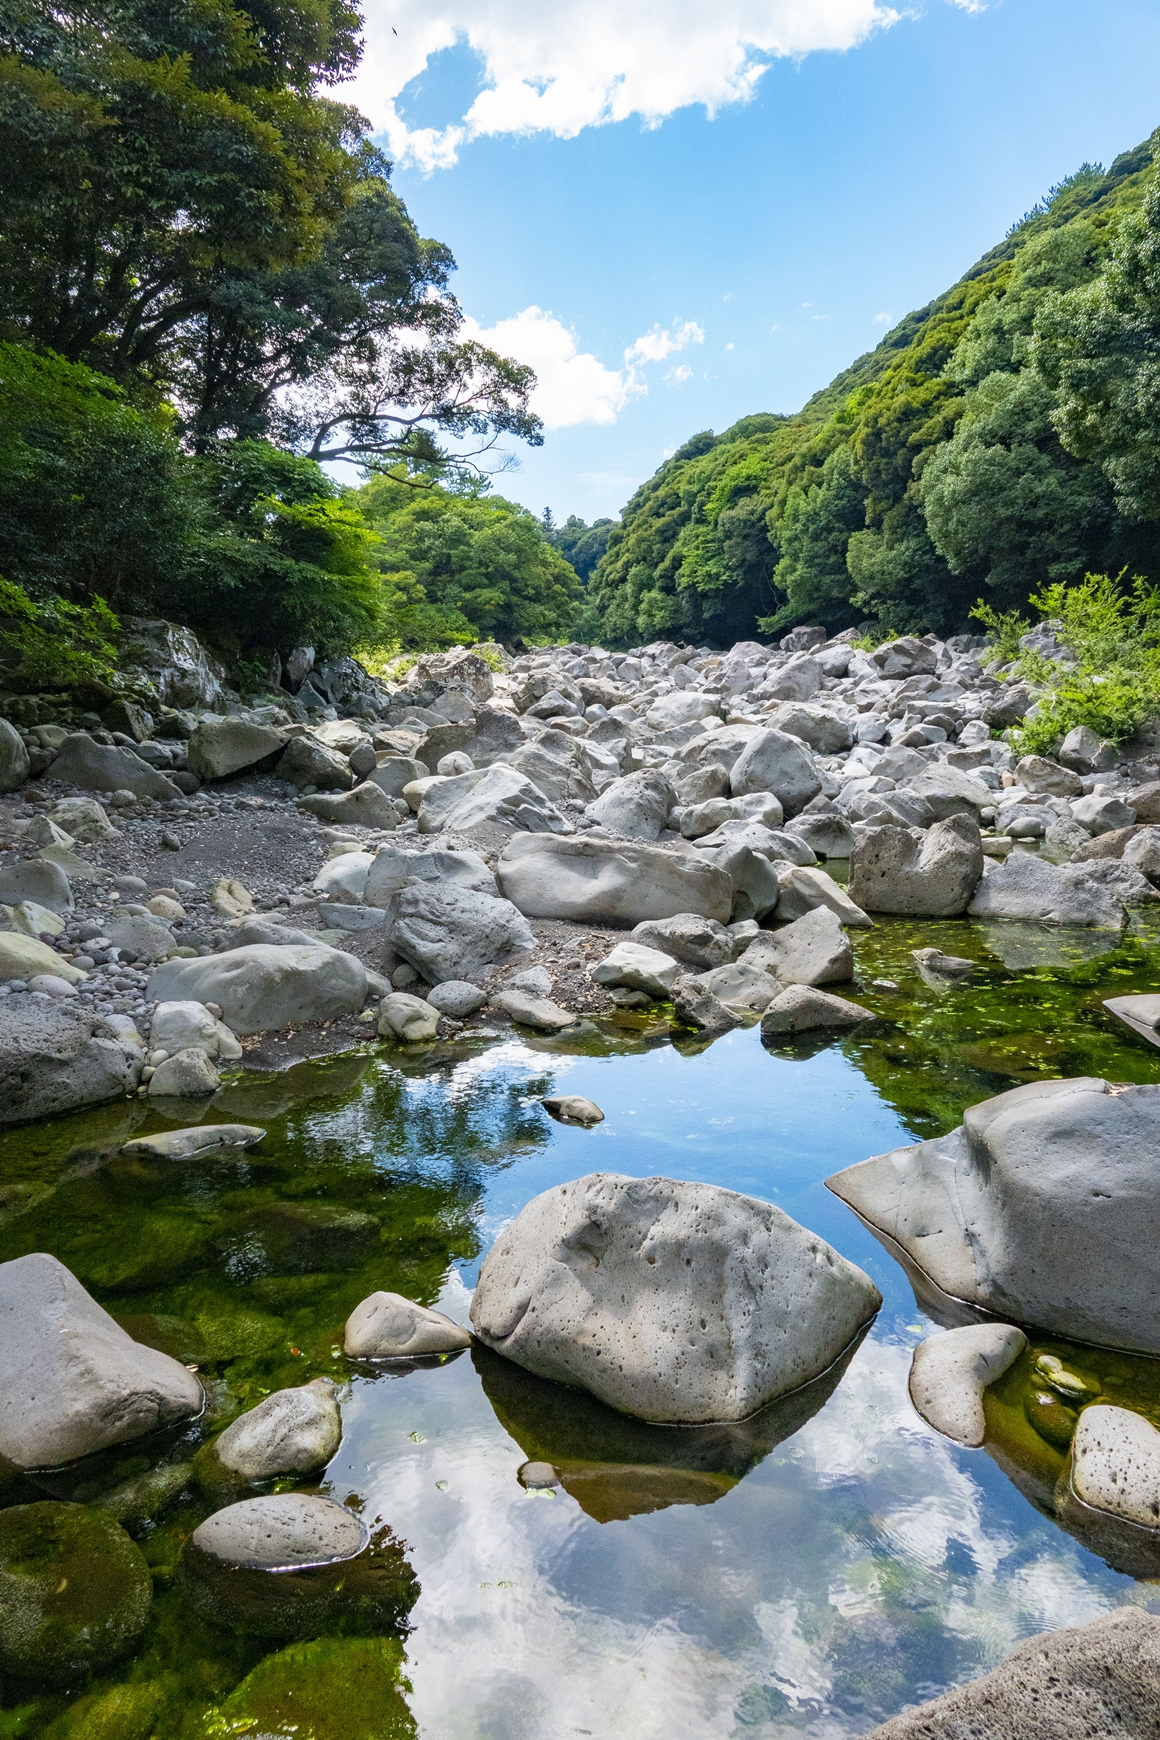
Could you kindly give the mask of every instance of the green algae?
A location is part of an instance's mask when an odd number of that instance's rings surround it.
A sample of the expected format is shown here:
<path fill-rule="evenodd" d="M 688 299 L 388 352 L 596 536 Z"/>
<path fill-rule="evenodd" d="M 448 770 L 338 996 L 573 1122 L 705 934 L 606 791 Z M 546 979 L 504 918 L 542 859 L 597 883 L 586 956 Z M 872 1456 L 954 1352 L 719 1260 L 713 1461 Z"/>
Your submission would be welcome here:
<path fill-rule="evenodd" d="M 327 1639 L 291 1647 L 264 1660 L 206 1721 L 203 1731 L 207 1740 L 230 1740 L 234 1736 L 293 1736 L 295 1740 L 408 1740 L 416 1731 L 403 1695 L 408 1686 L 401 1676 L 401 1648 L 388 1639 Z"/>
<path fill-rule="evenodd" d="M 153 1590 L 148 1568 L 139 1550 L 111 1516 L 77 1505 L 43 1502 L 0 1510 L 0 1671 L 18 1678 L 70 1680 L 125 1653 L 142 1633 L 148 1620 Z"/>

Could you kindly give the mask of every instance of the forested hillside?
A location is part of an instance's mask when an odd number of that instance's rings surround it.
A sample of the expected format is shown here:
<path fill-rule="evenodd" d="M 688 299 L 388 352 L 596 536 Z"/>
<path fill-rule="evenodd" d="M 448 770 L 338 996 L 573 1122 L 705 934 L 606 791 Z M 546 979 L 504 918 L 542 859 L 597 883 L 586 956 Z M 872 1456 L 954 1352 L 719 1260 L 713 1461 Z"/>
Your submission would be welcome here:
<path fill-rule="evenodd" d="M 1103 168 L 1087 164 L 1057 187 L 946 293 L 908 317 L 794 416 L 749 415 L 719 436 L 704 431 L 688 440 L 631 499 L 590 582 L 590 612 L 603 640 L 614 647 L 672 636 L 725 644 L 809 621 L 840 629 L 867 617 L 890 632 L 963 629 L 980 596 L 998 610 L 1020 606 L 1043 585 L 1097 571 L 1160 578 L 1160 193 L 1152 162 L 1157 136 Z"/>

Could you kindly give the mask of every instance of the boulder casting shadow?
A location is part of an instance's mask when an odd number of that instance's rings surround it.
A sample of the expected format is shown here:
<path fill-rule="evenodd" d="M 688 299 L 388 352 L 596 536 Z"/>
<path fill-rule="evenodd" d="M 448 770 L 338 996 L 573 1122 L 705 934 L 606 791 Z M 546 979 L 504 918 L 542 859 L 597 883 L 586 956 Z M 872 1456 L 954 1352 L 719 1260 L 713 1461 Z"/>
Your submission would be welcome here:
<path fill-rule="evenodd" d="M 743 1421 L 703 1426 L 652 1426 L 612 1409 L 586 1391 L 538 1377 L 477 1342 L 470 1351 L 484 1391 L 499 1420 L 531 1461 L 551 1464 L 561 1486 L 596 1522 L 620 1521 L 677 1505 L 709 1505 L 724 1496 L 776 1446 L 797 1432 L 824 1406 L 839 1384 L 870 1325 L 866 1325 L 826 1372 Z"/>

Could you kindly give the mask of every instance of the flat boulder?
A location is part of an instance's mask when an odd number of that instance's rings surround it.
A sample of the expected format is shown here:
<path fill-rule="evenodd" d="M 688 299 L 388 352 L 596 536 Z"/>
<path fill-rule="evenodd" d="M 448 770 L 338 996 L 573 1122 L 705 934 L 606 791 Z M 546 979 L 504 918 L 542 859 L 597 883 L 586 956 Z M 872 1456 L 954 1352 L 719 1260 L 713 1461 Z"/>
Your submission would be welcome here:
<path fill-rule="evenodd" d="M 981 879 L 967 909 L 970 917 L 1032 920 L 1047 924 L 1122 931 L 1127 918 L 1124 906 L 1116 892 L 1101 881 L 1095 871 L 1117 861 L 1056 865 L 1027 852 L 1014 852 Z"/>
<path fill-rule="evenodd" d="M 535 948 L 535 937 L 525 917 L 510 900 L 460 886 L 423 881 L 410 883 L 393 894 L 387 908 L 388 930 L 394 950 L 432 985 L 448 980 L 474 981 L 490 966 L 502 965 Z"/>
<path fill-rule="evenodd" d="M 1160 1352 L 1160 1207 L 1154 1186 L 1156 1149 L 1160 1131 L 1160 1085 L 1117 1087 L 1096 1077 L 1029 1083 L 971 1107 L 951 1134 L 882 1155 L 836 1173 L 826 1184 L 876 1231 L 890 1239 L 946 1294 L 992 1313 L 1068 1338 L 1155 1355 Z"/>
<path fill-rule="evenodd" d="M 56 1467 L 91 1453 L 133 1441 L 159 1428 L 199 1413 L 203 1405 L 202 1389 L 195 1376 L 170 1356 L 134 1342 L 54 1256 L 35 1252 L 0 1265 L 0 1455 L 20 1469 Z"/>
<path fill-rule="evenodd" d="M 763 1039 L 806 1031 L 831 1028 L 838 1029 L 853 1027 L 874 1018 L 873 1012 L 851 1001 L 809 986 L 793 985 L 781 990 L 766 1007 L 761 1026 Z"/>
<path fill-rule="evenodd" d="M 550 1189 L 532 1200 L 500 1235 L 483 1264 L 470 1311 L 476 1334 L 485 1344 L 539 1376 L 586 1389 L 612 1407 L 648 1421 L 679 1424 L 740 1420 L 826 1370 L 874 1316 L 882 1300 L 868 1276 L 772 1205 L 710 1185 L 597 1173 Z"/>
<path fill-rule="evenodd" d="M 920 1416 L 943 1435 L 964 1446 L 979 1447 L 984 1441 L 986 1426 L 983 1403 L 984 1391 L 1014 1363 L 1028 1343 L 1025 1334 L 1015 1326 L 999 1323 L 983 1323 L 959 1327 L 923 1340 L 913 1351 L 909 1380 L 909 1397 Z"/>
<path fill-rule="evenodd" d="M 363 1007 L 368 987 L 366 968 L 353 956 L 320 943 L 280 945 L 251 944 L 206 957 L 171 959 L 155 969 L 149 980 L 148 997 L 159 1002 L 192 1001 L 220 1006 L 225 1024 L 237 1035 L 247 1035 L 355 1013 Z"/>
<path fill-rule="evenodd" d="M 0 1126 L 56 1115 L 90 1105 L 97 1105 L 133 1093 L 139 1084 L 144 1058 L 139 1045 L 118 1034 L 97 1015 L 77 1007 L 75 1001 L 51 1000 L 17 992 L 0 1001 Z M 19 939 L 3 936 L 0 944 Z"/>
<path fill-rule="evenodd" d="M 188 741 L 188 770 L 201 780 L 218 780 L 252 767 L 281 752 L 287 740 L 284 731 L 232 717 L 199 721 Z"/>
<path fill-rule="evenodd" d="M 246 1499 L 216 1512 L 198 1526 L 190 1538 L 194 1549 L 221 1563 L 245 1569 L 294 1570 L 346 1561 L 359 1555 L 367 1544 L 368 1530 L 353 1511 L 323 1496 L 301 1493 L 281 1493 Z"/>
<path fill-rule="evenodd" d="M 983 851 L 978 825 L 970 816 L 954 815 L 924 831 L 900 827 L 868 827 L 857 836 L 851 853 L 847 893 L 865 912 L 934 917 L 958 916 L 965 911 L 983 875 Z"/>
<path fill-rule="evenodd" d="M 692 852 L 677 852 L 644 844 L 576 836 L 567 838 L 517 836 L 508 842 L 496 868 L 501 892 L 527 917 L 567 919 L 587 924 L 633 924 L 691 913 L 722 922 L 729 921 L 733 899 L 732 883 L 727 873 Z"/>
<path fill-rule="evenodd" d="M 490 1000 L 493 1007 L 505 1014 L 516 1023 L 546 1034 L 561 1032 L 576 1025 L 579 1019 L 577 1015 L 559 1006 L 548 997 L 518 987 L 505 989 L 493 995 Z"/>
<path fill-rule="evenodd" d="M 1160 1729 L 1160 1619 L 1128 1604 L 1084 1626 L 1057 1630 L 1026 1640 L 994 1671 L 918 1706 L 869 1731 L 864 1740 L 1047 1740 L 1088 1740 L 1094 1736 L 1119 1736 L 1121 1740 L 1150 1740 Z"/>
<path fill-rule="evenodd" d="M 1150 1419 L 1122 1407 L 1095 1403 L 1082 1409 L 1071 1445 L 1070 1482 L 1072 1493 L 1089 1507 L 1142 1528 L 1160 1531 L 1160 1433 Z"/>
<path fill-rule="evenodd" d="M 428 834 L 446 830 L 467 831 L 494 822 L 534 834 L 564 832 L 572 826 L 537 786 L 520 771 L 498 762 L 486 768 L 439 780 L 424 793 L 418 812 L 418 832 Z"/>
<path fill-rule="evenodd" d="M 232 1149 L 244 1150 L 262 1140 L 266 1133 L 262 1127 L 237 1124 L 206 1124 L 183 1129 L 159 1132 L 127 1142 L 120 1152 L 128 1155 L 162 1159 L 183 1160 Z"/>
<path fill-rule="evenodd" d="M 637 924 L 632 931 L 633 940 L 648 948 L 672 957 L 685 964 L 702 969 L 709 969 L 726 964 L 733 959 L 737 948 L 736 938 L 718 921 L 689 913 L 683 913 L 667 919 L 647 921 Z"/>
<path fill-rule="evenodd" d="M 354 825 L 383 830 L 393 829 L 397 825 L 399 814 L 392 799 L 385 795 L 377 783 L 368 779 L 348 790 L 304 795 L 297 800 L 298 807 L 323 821 L 337 825 Z"/>
<path fill-rule="evenodd" d="M 98 744 L 87 733 L 79 732 L 65 738 L 52 764 L 52 777 L 87 791 L 113 792 L 127 790 L 136 796 L 153 798 L 165 802 L 182 796 L 179 787 L 129 749 Z"/>
<path fill-rule="evenodd" d="M 471 1335 L 445 1315 L 392 1292 L 378 1291 L 362 1301 L 348 1317 L 344 1333 L 344 1350 L 348 1358 L 367 1359 L 406 1359 L 454 1352 L 471 1346 Z"/>

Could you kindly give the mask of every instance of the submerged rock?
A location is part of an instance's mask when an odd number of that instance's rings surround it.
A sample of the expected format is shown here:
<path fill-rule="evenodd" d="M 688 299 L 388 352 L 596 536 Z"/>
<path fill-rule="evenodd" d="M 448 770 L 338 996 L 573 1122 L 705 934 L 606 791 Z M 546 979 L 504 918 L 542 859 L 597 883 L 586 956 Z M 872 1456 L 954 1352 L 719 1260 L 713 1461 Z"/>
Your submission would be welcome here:
<path fill-rule="evenodd" d="M 1015 1362 L 1026 1345 L 1026 1336 L 1016 1327 L 996 1322 L 960 1327 L 922 1341 L 913 1353 L 909 1382 L 910 1397 L 920 1416 L 942 1434 L 961 1444 L 975 1448 L 983 1443 L 986 1429 L 982 1393 Z"/>
<path fill-rule="evenodd" d="M 541 1103 L 549 1114 L 558 1122 L 590 1127 L 604 1121 L 604 1112 L 590 1100 L 578 1095 L 558 1095 L 542 1099 Z"/>
<path fill-rule="evenodd" d="M 195 1376 L 173 1358 L 134 1342 L 55 1257 L 36 1252 L 0 1265 L 0 1454 L 17 1467 L 27 1469 L 58 1466 L 98 1450 L 129 1442 L 160 1427 L 201 1412 L 203 1393 Z"/>
<path fill-rule="evenodd" d="M 676 1423 L 739 1420 L 825 1371 L 877 1311 L 881 1300 L 869 1277 L 770 1204 L 709 1185 L 594 1173 L 534 1198 L 500 1236 L 484 1263 L 471 1307 L 475 1332 L 487 1345 L 541 1376 L 586 1388 L 613 1407 L 643 1419 Z"/>
<path fill-rule="evenodd" d="M 216 1718 L 221 1734 L 270 1736 L 292 1733 L 300 1740 L 410 1740 L 417 1731 L 403 1694 L 410 1688 L 403 1676 L 403 1645 L 391 1638 L 320 1637 L 265 1657 L 219 1707 Z"/>
<path fill-rule="evenodd" d="M 127 1142 L 120 1152 L 126 1155 L 178 1160 L 197 1158 L 204 1154 L 232 1148 L 245 1149 L 262 1140 L 266 1133 L 261 1127 L 238 1124 L 206 1125 L 179 1130 L 160 1132 Z"/>
<path fill-rule="evenodd" d="M 1033 1638 L 1019 1646 L 999 1668 L 969 1684 L 896 1717 L 867 1733 L 867 1740 L 1026 1740 L 1089 1740 L 1093 1736 L 1117 1735 L 1126 1740 L 1148 1740 L 1160 1730 L 1160 1621 L 1133 1606 L 1123 1606 L 1083 1627 L 1067 1628 Z"/>
<path fill-rule="evenodd" d="M 347 1320 L 344 1336 L 344 1350 L 348 1357 L 362 1359 L 403 1359 L 458 1351 L 471 1345 L 471 1335 L 442 1313 L 420 1305 L 394 1292 L 378 1291 L 361 1302 Z"/>
<path fill-rule="evenodd" d="M 1160 1135 L 1160 1086 L 1117 1087 L 1096 1077 L 1029 1083 L 966 1110 L 962 1126 L 943 1137 L 894 1151 L 840 1171 L 825 1182 L 875 1230 L 889 1237 L 943 1293 L 993 1313 L 1074 1339 L 1153 1354 L 1160 1351 L 1160 1207 L 1155 1188 L 1155 1156 Z"/>
<path fill-rule="evenodd" d="M 0 1669 L 7 1675 L 53 1682 L 70 1680 L 119 1658 L 138 1640 L 150 1616 L 153 1590 L 149 1567 L 141 1552 L 111 1515 L 76 1504 L 42 1502 L 0 1510 Z"/>

